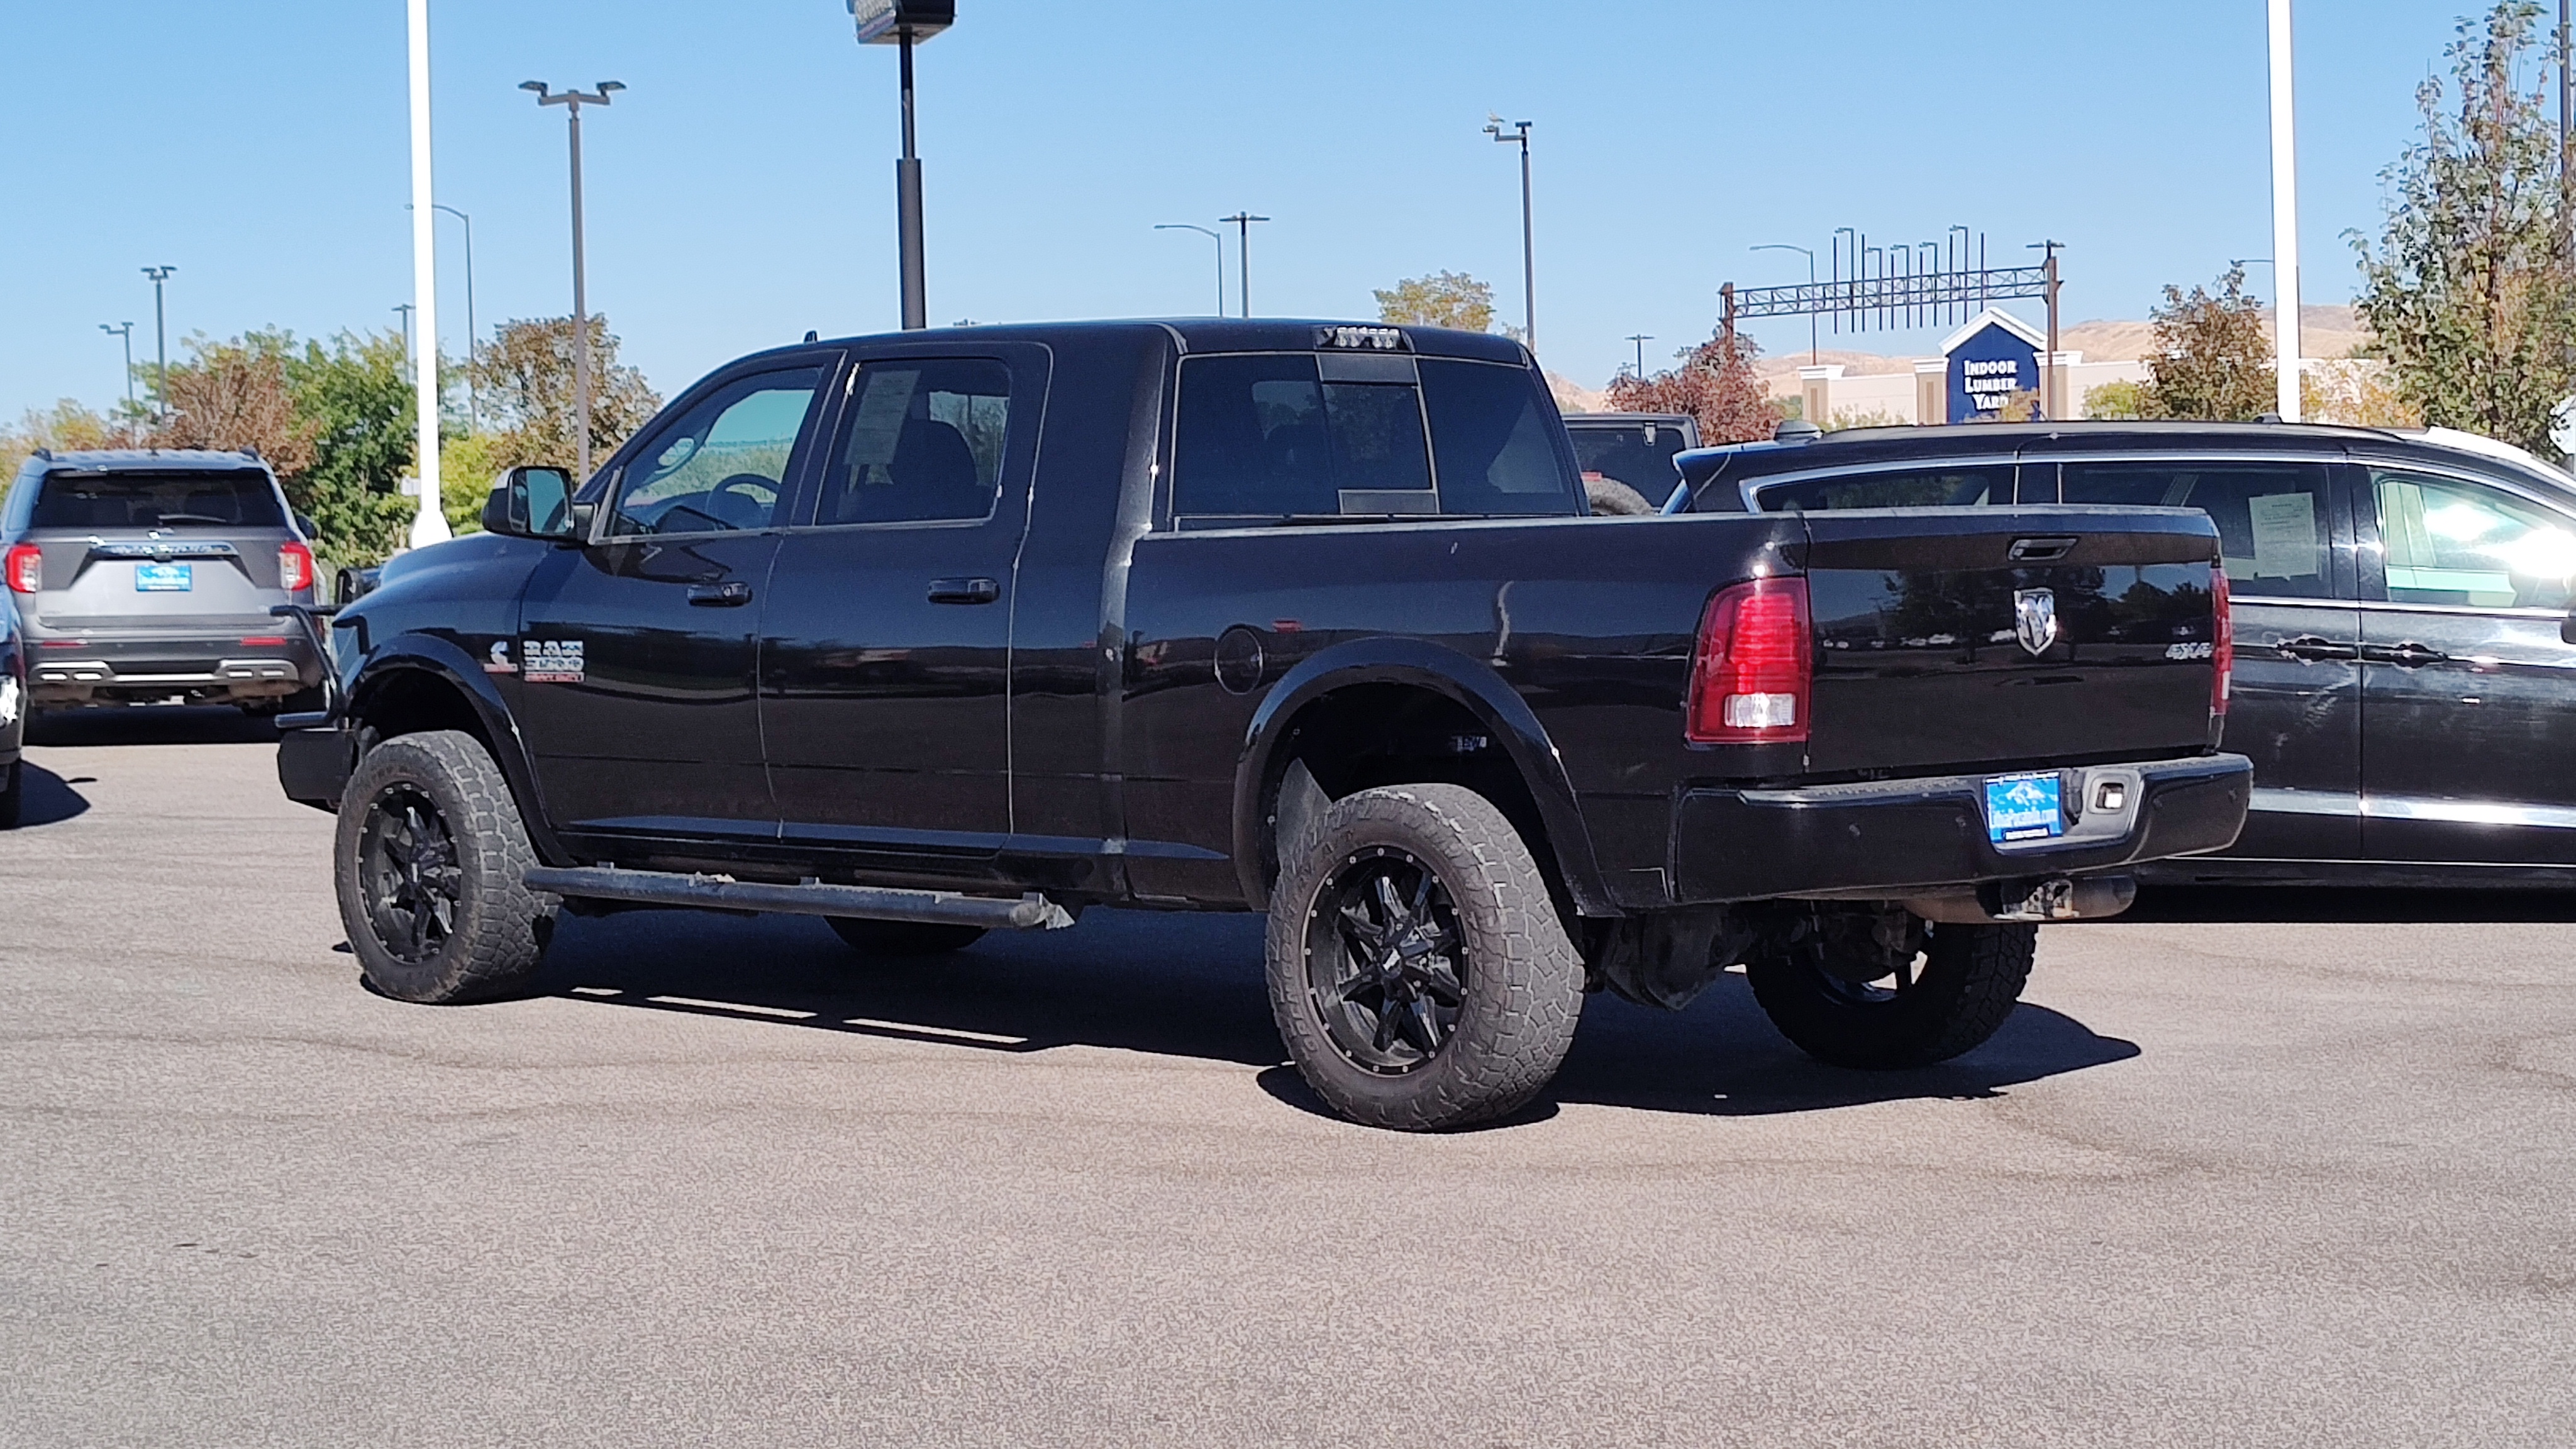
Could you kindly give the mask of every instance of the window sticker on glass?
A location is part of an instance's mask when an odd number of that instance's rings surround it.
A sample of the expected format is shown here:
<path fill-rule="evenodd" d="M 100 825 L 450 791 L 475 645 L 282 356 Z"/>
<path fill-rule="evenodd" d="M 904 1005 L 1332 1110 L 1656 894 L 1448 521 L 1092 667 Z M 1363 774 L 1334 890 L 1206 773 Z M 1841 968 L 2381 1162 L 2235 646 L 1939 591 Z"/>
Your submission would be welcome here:
<path fill-rule="evenodd" d="M 846 454 L 852 470 L 852 487 L 887 486 L 893 482 L 889 471 L 921 372 L 913 369 L 867 368 L 860 375 L 865 382 L 852 426 L 850 444 Z"/>
<path fill-rule="evenodd" d="M 2305 492 L 2257 495 L 2247 499 L 2254 552 L 2254 576 L 2288 578 L 2316 576 L 2319 548 L 2312 495 Z"/>

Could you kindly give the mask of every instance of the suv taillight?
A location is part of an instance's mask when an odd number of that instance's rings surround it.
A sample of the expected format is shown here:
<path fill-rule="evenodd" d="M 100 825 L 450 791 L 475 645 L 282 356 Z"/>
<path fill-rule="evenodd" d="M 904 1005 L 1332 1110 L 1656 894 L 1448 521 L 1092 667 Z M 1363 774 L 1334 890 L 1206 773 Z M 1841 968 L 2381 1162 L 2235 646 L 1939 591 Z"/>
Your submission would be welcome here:
<path fill-rule="evenodd" d="M 2230 584 L 2222 566 L 2213 565 L 2214 636 L 2211 714 L 2222 718 L 2228 711 L 2232 683 L 2233 635 Z"/>
<path fill-rule="evenodd" d="M 303 591 L 313 585 L 316 570 L 312 554 L 306 543 L 289 541 L 279 547 L 279 563 L 280 587 L 289 592 Z"/>
<path fill-rule="evenodd" d="M 1687 707 L 1686 738 L 1697 743 L 1756 743 L 1805 741 L 1808 737 L 1812 654 L 1807 583 L 1803 577 L 1763 578 L 1719 591 L 1708 603 L 1701 622 Z"/>
<path fill-rule="evenodd" d="M 5 569 L 9 590 L 20 593 L 32 594 L 40 591 L 42 575 L 42 549 L 37 545 L 21 543 L 8 549 L 5 560 Z"/>

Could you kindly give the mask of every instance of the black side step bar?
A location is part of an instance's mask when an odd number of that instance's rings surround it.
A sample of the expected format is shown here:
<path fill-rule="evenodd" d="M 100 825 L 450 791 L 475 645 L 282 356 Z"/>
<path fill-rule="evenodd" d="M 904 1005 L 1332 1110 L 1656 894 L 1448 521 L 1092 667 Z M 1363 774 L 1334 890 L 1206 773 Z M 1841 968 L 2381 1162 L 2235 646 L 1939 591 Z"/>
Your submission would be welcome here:
<path fill-rule="evenodd" d="M 553 868 L 533 867 L 523 877 L 529 889 L 565 896 L 671 906 L 966 925 L 992 929 L 1051 930 L 1073 926 L 1074 917 L 1062 907 L 1033 891 L 1014 900 L 941 892 L 810 883 L 790 885 L 735 881 L 729 877 L 604 867 Z"/>

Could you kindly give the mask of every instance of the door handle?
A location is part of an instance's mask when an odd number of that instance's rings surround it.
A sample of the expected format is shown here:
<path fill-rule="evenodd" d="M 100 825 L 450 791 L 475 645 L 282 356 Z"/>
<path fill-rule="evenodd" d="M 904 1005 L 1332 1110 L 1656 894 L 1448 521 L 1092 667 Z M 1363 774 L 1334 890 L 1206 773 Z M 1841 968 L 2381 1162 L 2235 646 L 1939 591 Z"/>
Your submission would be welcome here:
<path fill-rule="evenodd" d="M 2334 642 L 2317 635 L 2309 634 L 2281 640 L 2272 647 L 2283 657 L 2303 661 L 2359 658 L 2362 652 L 2356 644 Z"/>
<path fill-rule="evenodd" d="M 2376 662 L 2390 663 L 2403 668 L 2416 668 L 2448 660 L 2451 656 L 2418 641 L 2405 641 L 2392 646 L 2366 646 L 2363 651 L 2363 658 Z"/>
<path fill-rule="evenodd" d="M 996 602 L 1000 594 L 999 581 L 988 577 L 937 578 L 930 583 L 927 596 L 929 602 L 940 604 L 979 605 Z"/>
<path fill-rule="evenodd" d="M 704 583 L 692 585 L 687 590 L 687 600 L 692 606 L 721 607 L 737 606 L 750 601 L 753 591 L 748 583 L 736 580 L 719 583 Z"/>

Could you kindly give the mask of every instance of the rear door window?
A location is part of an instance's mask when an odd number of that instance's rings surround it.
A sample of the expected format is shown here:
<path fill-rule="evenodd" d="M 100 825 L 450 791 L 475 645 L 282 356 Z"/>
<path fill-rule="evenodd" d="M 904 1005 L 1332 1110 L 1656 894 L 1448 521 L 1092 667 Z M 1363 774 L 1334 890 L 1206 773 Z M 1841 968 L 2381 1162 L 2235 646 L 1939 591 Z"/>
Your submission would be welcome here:
<path fill-rule="evenodd" d="M 28 526 L 37 529 L 176 529 L 233 527 L 284 528 L 285 521 L 269 477 L 253 469 L 216 471 L 148 473 L 143 472 L 55 473 L 43 478 Z"/>
<path fill-rule="evenodd" d="M 2328 466 L 2320 463 L 2254 463 L 2173 461 L 2063 464 L 2060 485 L 2064 503 L 2196 508 L 2208 515 L 2218 531 L 2225 568 L 2238 596 L 2333 598 Z"/>
<path fill-rule="evenodd" d="M 1770 512 L 1948 506 L 1980 506 L 2008 501 L 2012 496 L 2013 469 L 2007 466 L 1904 469 L 1813 478 L 1758 490 L 1762 510 Z"/>

